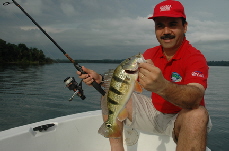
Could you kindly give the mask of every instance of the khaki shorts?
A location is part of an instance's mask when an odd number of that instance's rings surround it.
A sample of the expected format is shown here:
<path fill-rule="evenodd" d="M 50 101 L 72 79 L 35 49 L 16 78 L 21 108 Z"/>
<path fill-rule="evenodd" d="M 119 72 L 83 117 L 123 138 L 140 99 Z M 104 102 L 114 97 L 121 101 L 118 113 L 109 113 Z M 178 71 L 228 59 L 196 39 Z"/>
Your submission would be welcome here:
<path fill-rule="evenodd" d="M 133 110 L 132 115 L 132 123 L 128 118 L 125 122 L 125 125 L 138 130 L 141 132 L 149 134 L 153 134 L 166 135 L 173 137 L 173 130 L 175 121 L 178 114 L 165 114 L 161 112 L 156 110 L 153 105 L 152 102 L 151 98 L 148 97 L 141 94 L 133 93 L 131 97 L 132 101 L 132 106 Z M 212 126 L 211 121 L 209 116 L 208 131 L 209 132 Z"/>

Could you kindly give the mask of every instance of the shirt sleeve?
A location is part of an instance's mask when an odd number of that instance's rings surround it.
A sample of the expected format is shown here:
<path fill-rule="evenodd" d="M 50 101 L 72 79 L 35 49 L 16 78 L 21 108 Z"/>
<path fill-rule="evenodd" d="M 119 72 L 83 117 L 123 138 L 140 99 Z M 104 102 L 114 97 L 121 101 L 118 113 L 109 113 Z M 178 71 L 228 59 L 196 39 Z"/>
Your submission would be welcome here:
<path fill-rule="evenodd" d="M 153 55 L 151 50 L 149 49 L 147 49 L 143 54 L 143 56 L 145 60 L 150 59 L 152 60 L 152 57 L 151 56 Z"/>
<path fill-rule="evenodd" d="M 158 51 L 159 51 L 161 47 L 159 46 L 155 46 L 157 47 L 150 48 L 146 50 L 143 54 L 144 59 L 147 59 L 145 60 L 150 59 L 153 61 L 154 58 L 158 55 Z"/>
<path fill-rule="evenodd" d="M 193 83 L 198 83 L 204 86 L 205 90 L 207 88 L 207 84 L 208 72 L 209 68 L 207 64 L 207 62 L 205 58 L 202 54 L 195 54 L 190 56 L 186 59 L 185 59 L 187 63 L 186 66 L 186 75 L 184 80 L 184 84 Z"/>

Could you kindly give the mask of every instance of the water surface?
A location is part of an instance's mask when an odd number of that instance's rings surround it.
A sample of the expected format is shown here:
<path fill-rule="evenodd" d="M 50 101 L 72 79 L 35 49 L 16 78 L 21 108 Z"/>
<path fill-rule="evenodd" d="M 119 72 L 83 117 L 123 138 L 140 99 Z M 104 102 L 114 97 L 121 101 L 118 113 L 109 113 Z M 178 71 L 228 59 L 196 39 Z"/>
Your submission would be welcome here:
<path fill-rule="evenodd" d="M 100 109 L 99 99 L 100 95 L 93 87 L 83 85 L 84 92 L 86 96 L 86 100 L 82 100 L 78 97 L 75 97 L 70 103 L 68 100 L 72 95 L 74 91 L 69 91 L 65 86 L 63 82 L 66 77 L 75 77 L 77 82 L 80 82 L 75 73 L 76 71 L 73 65 L 69 63 L 61 63 L 59 64 L 55 64 L 39 66 L 38 65 L 18 66 L 13 65 L 0 67 L 0 131 L 15 127 L 61 116 L 82 112 Z M 208 142 L 208 146 L 213 151 L 227 151 L 229 148 L 229 103 L 229 67 L 215 67 L 211 66 L 208 84 L 208 88 L 206 92 L 206 105 L 210 113 L 213 125 L 213 130 L 209 133 Z M 100 64 L 84 63 L 83 65 L 100 73 L 103 73 L 109 69 L 114 69 L 118 64 Z M 149 93 L 145 92 L 143 93 L 149 95 Z"/>

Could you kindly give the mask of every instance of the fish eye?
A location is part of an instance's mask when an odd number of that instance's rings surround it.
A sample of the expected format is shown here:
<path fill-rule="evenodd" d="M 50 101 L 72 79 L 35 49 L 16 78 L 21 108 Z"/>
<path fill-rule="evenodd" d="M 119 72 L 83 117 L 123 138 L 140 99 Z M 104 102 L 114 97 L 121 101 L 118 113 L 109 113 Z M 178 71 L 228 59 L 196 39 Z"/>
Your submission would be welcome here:
<path fill-rule="evenodd" d="M 112 125 L 110 124 L 106 124 L 106 125 L 109 129 Z"/>

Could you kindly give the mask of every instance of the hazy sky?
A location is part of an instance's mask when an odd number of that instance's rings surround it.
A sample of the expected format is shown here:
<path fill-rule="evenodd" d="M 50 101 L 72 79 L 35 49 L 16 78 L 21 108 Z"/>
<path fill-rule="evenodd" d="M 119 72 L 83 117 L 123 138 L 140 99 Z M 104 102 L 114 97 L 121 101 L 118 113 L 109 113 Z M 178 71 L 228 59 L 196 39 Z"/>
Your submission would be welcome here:
<path fill-rule="evenodd" d="M 154 6 L 162 0 L 15 0 L 22 6 L 26 12 L 30 14 L 41 27 L 45 29 L 48 34 L 74 59 L 124 59 L 134 55 L 140 52 L 144 52 L 148 48 L 153 47 L 159 44 L 155 38 L 154 29 L 154 22 L 146 18 L 152 15 Z M 206 57 L 208 61 L 215 60 L 222 60 L 229 61 L 229 0 L 180 0 L 185 8 L 188 23 L 188 31 L 186 35 L 191 44 L 201 51 Z M 44 51 L 45 55 L 54 59 L 65 59 L 62 53 L 31 21 L 18 7 L 13 4 L 5 6 L 1 5 L 5 2 L 13 2 L 9 0 L 0 0 L 1 3 L 0 8 L 0 38 L 10 43 L 16 44 L 23 43 L 30 47 L 35 47 Z"/>

